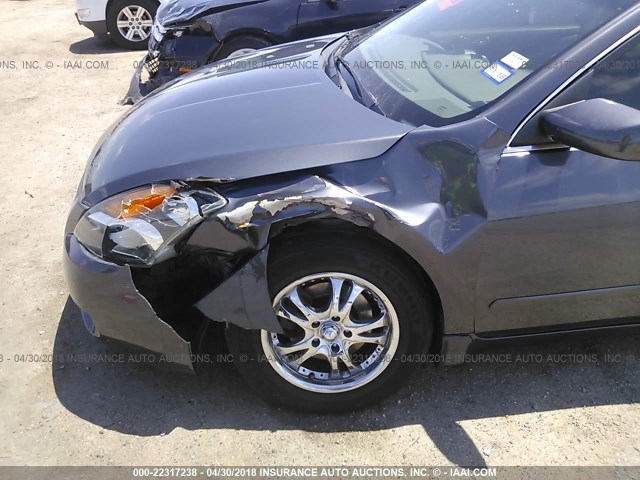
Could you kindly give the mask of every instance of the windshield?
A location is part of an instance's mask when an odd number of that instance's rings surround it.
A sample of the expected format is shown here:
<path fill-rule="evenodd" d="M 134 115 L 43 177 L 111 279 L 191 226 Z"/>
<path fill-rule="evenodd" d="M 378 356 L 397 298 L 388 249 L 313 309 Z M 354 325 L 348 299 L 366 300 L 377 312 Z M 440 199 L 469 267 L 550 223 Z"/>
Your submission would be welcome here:
<path fill-rule="evenodd" d="M 375 100 L 380 110 L 389 117 L 415 126 L 425 124 L 440 126 L 472 116 L 506 93 L 533 73 L 548 64 L 556 57 L 625 10 L 636 4 L 637 0 L 428 0 L 351 46 L 343 57 L 361 84 Z"/>

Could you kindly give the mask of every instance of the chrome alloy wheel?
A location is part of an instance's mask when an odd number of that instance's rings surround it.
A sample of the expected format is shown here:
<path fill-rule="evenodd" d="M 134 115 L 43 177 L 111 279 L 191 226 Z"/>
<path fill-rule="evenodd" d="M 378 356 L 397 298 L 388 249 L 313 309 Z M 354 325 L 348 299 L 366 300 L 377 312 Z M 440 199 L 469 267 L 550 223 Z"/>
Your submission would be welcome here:
<path fill-rule="evenodd" d="M 261 337 L 263 350 L 270 364 L 285 380 L 303 389 L 318 393 L 338 393 L 356 389 L 374 380 L 387 368 L 397 349 L 399 337 L 399 323 L 395 309 L 385 294 L 369 282 L 357 276 L 339 273 L 320 273 L 303 278 L 288 285 L 275 298 L 273 304 L 277 316 L 283 320 L 284 335 L 263 331 Z"/>
<path fill-rule="evenodd" d="M 135 42 L 144 41 L 150 36 L 153 23 L 153 19 L 151 13 L 141 6 L 135 5 L 129 5 L 121 10 L 118 14 L 116 25 L 121 36 L 130 41 Z"/>

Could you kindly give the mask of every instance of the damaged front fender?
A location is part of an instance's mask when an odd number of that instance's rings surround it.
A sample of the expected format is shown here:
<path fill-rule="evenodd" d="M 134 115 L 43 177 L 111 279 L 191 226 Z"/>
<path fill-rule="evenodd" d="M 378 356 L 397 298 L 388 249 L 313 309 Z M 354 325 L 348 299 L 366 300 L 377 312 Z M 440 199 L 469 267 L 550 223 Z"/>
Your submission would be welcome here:
<path fill-rule="evenodd" d="M 202 248 L 208 247 L 238 254 L 243 252 L 252 257 L 261 252 L 249 269 L 233 281 L 243 294 L 236 293 L 233 298 L 244 303 L 229 313 L 228 297 L 215 291 L 198 304 L 200 311 L 211 319 L 233 323 L 248 328 L 258 328 L 274 331 L 274 313 L 268 297 L 269 286 L 266 267 L 267 245 L 283 231 L 310 222 L 327 219 L 344 221 L 356 227 L 363 227 L 389 242 L 416 263 L 427 275 L 435 288 L 446 322 L 443 326 L 443 334 L 465 334 L 474 331 L 475 280 L 482 249 L 468 239 L 480 234 L 487 221 L 487 197 L 507 136 L 496 125 L 486 119 L 474 120 L 474 129 L 423 129 L 414 131 L 380 157 L 326 167 L 278 178 L 221 183 L 215 187 L 230 201 L 226 207 L 202 223 L 189 241 L 191 246 Z M 252 284 L 241 288 L 244 274 L 252 279 Z"/>
<path fill-rule="evenodd" d="M 231 323 L 247 329 L 260 329 L 280 333 L 282 329 L 273 310 L 268 285 L 267 272 L 268 242 L 272 228 L 281 223 L 302 223 L 311 219 L 334 217 L 346 217 L 353 223 L 360 226 L 371 225 L 374 220 L 374 215 L 350 210 L 353 201 L 345 197 L 349 193 L 315 176 L 270 192 L 260 194 L 251 199 L 243 198 L 231 199 L 227 208 L 201 225 L 189 242 L 191 248 L 214 245 L 219 249 L 232 252 L 241 252 L 247 250 L 259 252 L 238 271 L 195 305 L 207 317 L 216 321 Z"/>
<path fill-rule="evenodd" d="M 230 197 L 227 207 L 201 224 L 189 241 L 190 248 L 214 247 L 225 251 L 239 253 L 245 251 L 259 252 L 231 277 L 197 303 L 197 308 L 211 320 L 231 323 L 244 328 L 280 332 L 281 328 L 273 310 L 269 292 L 267 262 L 270 241 L 278 231 L 316 220 L 335 219 L 346 221 L 355 226 L 372 228 L 383 227 L 389 222 L 396 222 L 402 215 L 362 196 L 318 176 L 296 178 L 270 191 L 248 196 Z M 424 208 L 422 221 L 443 215 L 436 206 L 432 205 Z"/>

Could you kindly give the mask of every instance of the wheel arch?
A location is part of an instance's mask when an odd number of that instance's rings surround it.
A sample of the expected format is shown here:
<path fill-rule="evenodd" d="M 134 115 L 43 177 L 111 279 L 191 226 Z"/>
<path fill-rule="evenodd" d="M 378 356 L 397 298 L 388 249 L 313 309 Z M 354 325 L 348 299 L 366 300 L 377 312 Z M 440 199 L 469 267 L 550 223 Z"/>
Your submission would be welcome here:
<path fill-rule="evenodd" d="M 274 45 L 282 41 L 268 31 L 255 28 L 242 28 L 240 29 L 233 30 L 221 38 L 217 37 L 217 34 L 214 34 L 220 43 L 217 49 L 211 55 L 210 61 L 216 61 L 220 51 L 224 46 L 227 43 L 241 37 L 255 37 L 269 42 Z"/>
<path fill-rule="evenodd" d="M 425 351 L 438 352 L 441 348 L 444 324 L 443 304 L 438 290 L 433 280 L 426 269 L 408 252 L 371 228 L 360 226 L 345 220 L 334 218 L 312 219 L 306 222 L 293 225 L 280 225 L 271 231 L 269 241 L 271 246 L 295 236 L 303 237 L 327 232 L 346 233 L 358 236 L 368 241 L 372 241 L 383 247 L 390 255 L 402 260 L 416 272 L 424 281 L 425 294 L 431 299 L 430 306 L 432 317 L 434 321 L 433 325 L 434 329 L 430 346 L 425 344 Z"/>
<path fill-rule="evenodd" d="M 116 0 L 108 0 L 105 6 L 105 19 L 107 19 L 109 14 L 110 9 L 112 5 Z M 151 0 L 159 6 L 160 5 L 160 1 L 158 0 Z"/>

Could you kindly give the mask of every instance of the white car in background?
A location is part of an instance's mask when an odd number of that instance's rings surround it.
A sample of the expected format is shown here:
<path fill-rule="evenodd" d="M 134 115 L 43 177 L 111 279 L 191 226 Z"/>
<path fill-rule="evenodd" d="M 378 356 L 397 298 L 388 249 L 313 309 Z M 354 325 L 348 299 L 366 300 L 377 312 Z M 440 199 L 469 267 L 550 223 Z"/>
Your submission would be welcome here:
<path fill-rule="evenodd" d="M 161 0 L 76 0 L 77 10 L 76 15 L 78 22 L 93 31 L 95 35 L 108 34 L 117 45 L 129 49 L 146 49 L 156 13 Z"/>

